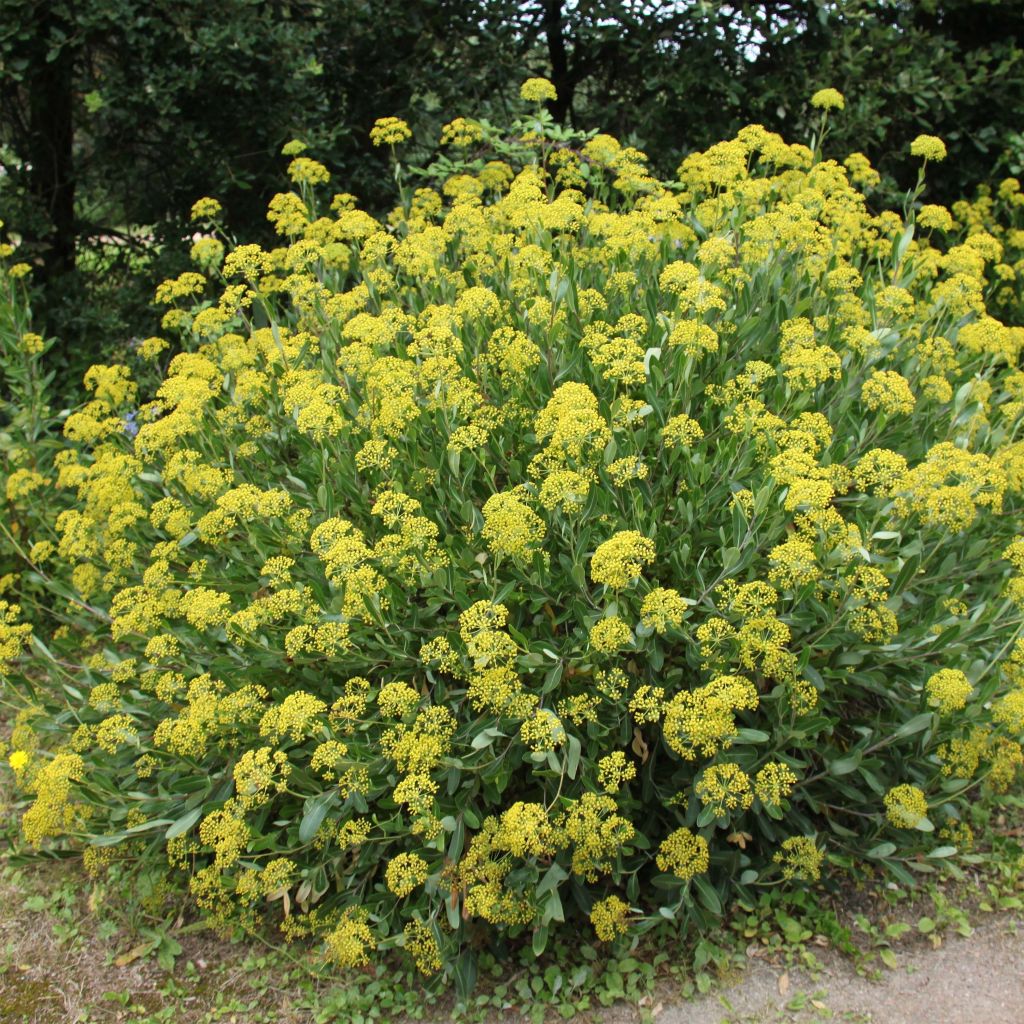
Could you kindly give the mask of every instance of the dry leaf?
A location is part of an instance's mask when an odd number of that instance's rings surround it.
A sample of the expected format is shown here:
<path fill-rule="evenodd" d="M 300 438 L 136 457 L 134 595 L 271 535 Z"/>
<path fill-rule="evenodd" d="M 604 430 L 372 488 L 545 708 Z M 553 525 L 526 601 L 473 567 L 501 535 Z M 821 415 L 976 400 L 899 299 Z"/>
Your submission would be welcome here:
<path fill-rule="evenodd" d="M 639 728 L 635 726 L 631 748 L 636 755 L 640 757 L 643 764 L 647 762 L 649 755 L 649 749 Z"/>
<path fill-rule="evenodd" d="M 778 990 L 780 995 L 784 997 L 789 990 L 790 984 L 788 972 L 784 972 L 778 979 Z"/>
<path fill-rule="evenodd" d="M 140 957 L 145 955 L 151 950 L 153 946 L 152 942 L 147 941 L 134 947 L 127 952 L 115 958 L 114 963 L 116 967 L 124 967 Z"/>

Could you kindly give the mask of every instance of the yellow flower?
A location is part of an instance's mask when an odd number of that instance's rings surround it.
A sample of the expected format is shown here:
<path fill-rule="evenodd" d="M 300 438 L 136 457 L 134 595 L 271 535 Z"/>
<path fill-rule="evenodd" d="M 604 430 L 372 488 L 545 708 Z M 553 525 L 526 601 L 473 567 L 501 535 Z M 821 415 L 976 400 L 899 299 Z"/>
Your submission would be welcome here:
<path fill-rule="evenodd" d="M 779 851 L 775 853 L 773 860 L 782 865 L 782 875 L 786 880 L 797 879 L 808 881 L 817 881 L 820 877 L 824 853 L 818 849 L 814 839 L 810 837 L 797 836 L 784 840 Z"/>
<path fill-rule="evenodd" d="M 565 732 L 564 727 L 558 717 L 548 709 L 541 708 L 536 710 L 532 716 L 524 721 L 520 728 L 520 740 L 534 751 L 551 751 L 565 742 Z"/>
<path fill-rule="evenodd" d="M 545 78 L 536 77 L 525 80 L 520 89 L 520 95 L 522 99 L 529 102 L 540 103 L 547 101 L 553 101 L 557 99 L 557 93 L 553 84 Z"/>
<path fill-rule="evenodd" d="M 401 853 L 391 859 L 388 864 L 385 873 L 386 882 L 389 889 L 401 898 L 407 896 L 418 886 L 426 881 L 429 871 L 426 861 L 418 855 L 413 853 Z"/>
<path fill-rule="evenodd" d="M 29 762 L 30 758 L 29 754 L 23 750 L 15 750 L 9 755 L 8 760 L 9 766 L 16 772 L 20 772 L 26 767 Z"/>
<path fill-rule="evenodd" d="M 493 553 L 497 555 L 506 555 L 520 561 L 530 558 L 537 547 L 543 540 L 546 532 L 545 523 L 514 493 L 499 493 L 491 496 L 484 505 L 482 511 L 484 520 L 483 535 Z"/>
<path fill-rule="evenodd" d="M 441 140 L 442 145 L 452 145 L 458 147 L 466 147 L 480 141 L 483 137 L 483 130 L 479 123 L 459 116 L 449 123 L 443 126 Z"/>
<path fill-rule="evenodd" d="M 296 183 L 314 185 L 327 183 L 330 179 L 330 175 L 326 167 L 322 164 L 309 158 L 300 156 L 295 158 L 289 165 L 288 174 L 291 180 Z"/>
<path fill-rule="evenodd" d="M 756 687 L 745 678 L 737 676 L 719 676 L 706 685 L 693 690 L 681 690 L 665 704 L 664 738 L 667 745 L 686 760 L 695 760 L 698 754 L 710 757 L 731 744 L 736 732 L 735 714 L 741 710 L 755 710 L 759 701 Z"/>
<path fill-rule="evenodd" d="M 412 134 L 407 123 L 402 119 L 395 117 L 384 117 L 376 120 L 370 134 L 371 141 L 375 146 L 399 144 L 411 138 Z"/>
<path fill-rule="evenodd" d="M 917 787 L 905 783 L 889 789 L 884 799 L 887 818 L 895 827 L 905 829 L 914 829 L 927 820 L 928 804 L 924 792 Z"/>
<path fill-rule="evenodd" d="M 753 803 L 753 794 L 749 777 L 739 766 L 732 762 L 709 766 L 705 771 L 694 789 L 704 806 L 715 811 L 717 817 L 725 817 L 731 811 L 748 809 Z"/>
<path fill-rule="evenodd" d="M 602 619 L 591 628 L 589 636 L 591 645 L 595 651 L 606 654 L 611 654 L 629 645 L 633 639 L 633 635 L 628 625 L 619 616 L 612 616 Z"/>
<path fill-rule="evenodd" d="M 641 606 L 641 620 L 644 625 L 660 634 L 666 633 L 669 628 L 679 628 L 687 611 L 687 604 L 676 590 L 658 587 L 646 595 Z"/>
<path fill-rule="evenodd" d="M 755 793 L 762 804 L 772 807 L 777 807 L 781 805 L 782 801 L 790 795 L 797 781 L 797 777 L 788 765 L 778 762 L 770 762 L 757 772 L 754 783 Z"/>
<path fill-rule="evenodd" d="M 369 927 L 365 922 L 365 913 L 350 909 L 345 911 L 337 925 L 326 935 L 326 945 L 333 960 L 341 967 L 352 967 L 363 966 L 369 963 L 369 951 L 375 947 L 374 937 Z"/>
<path fill-rule="evenodd" d="M 418 920 L 414 920 L 407 923 L 403 930 L 404 942 L 404 947 L 414 961 L 419 972 L 426 976 L 432 975 L 442 968 L 442 962 L 441 951 L 434 933 L 434 929 L 429 925 Z"/>
<path fill-rule="evenodd" d="M 191 208 L 190 217 L 193 220 L 206 220 L 216 218 L 222 209 L 221 204 L 215 199 L 209 197 L 205 197 L 196 201 Z"/>
<path fill-rule="evenodd" d="M 685 881 L 709 869 L 709 849 L 707 841 L 702 836 L 693 834 L 688 828 L 679 828 L 664 839 L 660 845 L 656 860 L 659 870 L 673 874 Z"/>
<path fill-rule="evenodd" d="M 914 411 L 915 399 L 908 382 L 902 375 L 893 371 L 874 371 L 862 387 L 861 396 L 866 406 L 873 411 L 879 409 L 888 414 L 901 414 L 908 415 Z"/>
<path fill-rule="evenodd" d="M 943 206 L 932 204 L 924 204 L 917 215 L 917 223 L 923 228 L 944 231 L 950 231 L 953 227 L 953 219 L 948 209 Z"/>
<path fill-rule="evenodd" d="M 911 142 L 910 151 L 912 156 L 920 157 L 926 160 L 940 161 L 946 158 L 947 152 L 944 142 L 939 138 L 931 135 L 920 134 Z"/>
<path fill-rule="evenodd" d="M 825 110 L 835 109 L 842 110 L 845 108 L 845 100 L 842 94 L 834 88 L 829 87 L 821 89 L 814 93 L 811 99 L 811 106 Z"/>
<path fill-rule="evenodd" d="M 962 671 L 953 669 L 943 669 L 933 674 L 925 684 L 926 691 L 931 702 L 937 705 L 941 714 L 947 714 L 964 708 L 973 690 L 973 686 Z"/>
<path fill-rule="evenodd" d="M 393 682 L 385 685 L 378 696 L 377 702 L 383 717 L 397 719 L 409 714 L 419 705 L 421 698 L 419 693 L 407 683 L 401 682 Z"/>
<path fill-rule="evenodd" d="M 613 589 L 618 590 L 626 588 L 640 576 L 643 566 L 653 561 L 655 556 L 655 547 L 652 541 L 636 531 L 621 531 L 597 547 L 591 560 L 591 577 L 595 583 L 603 584 Z"/>
<path fill-rule="evenodd" d="M 590 914 L 590 919 L 599 940 L 609 942 L 628 931 L 627 917 L 629 913 L 629 905 L 617 896 L 610 896 L 594 904 Z"/>
<path fill-rule="evenodd" d="M 24 353 L 28 355 L 37 355 L 41 353 L 45 346 L 44 339 L 39 335 L 31 332 L 27 332 L 21 335 L 21 348 Z"/>
<path fill-rule="evenodd" d="M 624 783 L 636 777 L 636 766 L 634 762 L 627 760 L 625 754 L 621 751 L 616 751 L 598 761 L 598 782 L 606 793 L 616 793 Z"/>
<path fill-rule="evenodd" d="M 665 447 L 669 448 L 690 446 L 705 436 L 703 430 L 697 421 L 684 414 L 680 414 L 669 419 L 661 432 Z"/>

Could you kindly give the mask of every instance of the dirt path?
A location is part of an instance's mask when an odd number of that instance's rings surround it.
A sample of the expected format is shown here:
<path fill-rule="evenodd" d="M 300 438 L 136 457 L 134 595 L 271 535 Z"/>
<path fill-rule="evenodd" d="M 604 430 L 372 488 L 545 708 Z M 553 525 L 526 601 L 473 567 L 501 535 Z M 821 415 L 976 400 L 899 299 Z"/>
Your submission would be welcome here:
<path fill-rule="evenodd" d="M 937 950 L 926 946 L 900 953 L 898 969 L 887 971 L 878 982 L 858 975 L 848 960 L 825 955 L 826 970 L 817 978 L 756 961 L 732 984 L 684 1005 L 654 1007 L 656 1024 L 780 1024 L 821 1021 L 873 1024 L 1024 1024 L 1024 923 L 1002 915 L 984 923 L 968 937 L 951 936 Z"/>

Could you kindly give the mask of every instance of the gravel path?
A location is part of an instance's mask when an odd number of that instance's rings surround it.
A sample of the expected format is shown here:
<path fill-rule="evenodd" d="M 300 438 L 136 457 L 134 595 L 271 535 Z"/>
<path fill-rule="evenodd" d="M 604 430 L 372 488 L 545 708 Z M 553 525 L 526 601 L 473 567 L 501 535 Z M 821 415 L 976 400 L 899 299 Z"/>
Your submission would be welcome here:
<path fill-rule="evenodd" d="M 949 936 L 937 950 L 926 946 L 900 953 L 897 970 L 886 971 L 878 982 L 858 975 L 848 961 L 825 955 L 825 970 L 816 980 L 799 971 L 787 971 L 756 960 L 734 983 L 684 1005 L 652 1007 L 657 1024 L 770 1024 L 794 1021 L 825 1021 L 869 1024 L 1024 1024 L 1024 924 L 1001 916 L 984 923 L 969 937 Z"/>

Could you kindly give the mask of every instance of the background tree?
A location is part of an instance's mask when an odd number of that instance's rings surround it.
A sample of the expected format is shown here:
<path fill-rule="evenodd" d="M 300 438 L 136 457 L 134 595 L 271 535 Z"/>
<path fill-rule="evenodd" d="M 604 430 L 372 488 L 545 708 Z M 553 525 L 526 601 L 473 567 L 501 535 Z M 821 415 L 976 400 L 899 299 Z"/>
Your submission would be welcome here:
<path fill-rule="evenodd" d="M 885 176 L 883 199 L 910 185 L 914 169 L 905 157 L 907 140 L 924 131 L 944 137 L 951 157 L 931 174 L 929 199 L 949 202 L 1022 155 L 1003 158 L 1007 147 L 1023 149 L 1019 111 L 1024 109 L 1024 6 L 1016 0 L 740 0 L 730 4 L 694 0 L 221 0 L 0 0 L 0 214 L 35 265 L 44 327 L 61 338 L 51 357 L 62 378 L 76 385 L 87 363 L 155 326 L 146 276 L 127 271 L 146 264 L 151 281 L 181 269 L 187 256 L 188 209 L 199 195 L 217 196 L 238 238 L 266 240 L 265 202 L 281 187 L 281 144 L 299 136 L 333 169 L 335 183 L 374 210 L 385 202 L 388 171 L 366 138 L 375 117 L 394 113 L 412 122 L 425 160 L 444 120 L 457 112 L 505 119 L 524 72 L 550 77 L 558 89 L 553 116 L 575 126 L 612 131 L 647 151 L 661 174 L 672 174 L 684 152 L 707 145 L 754 121 L 798 139 L 810 131 L 807 96 L 830 84 L 847 94 L 847 111 L 833 123 L 832 152 L 865 151 Z"/>

